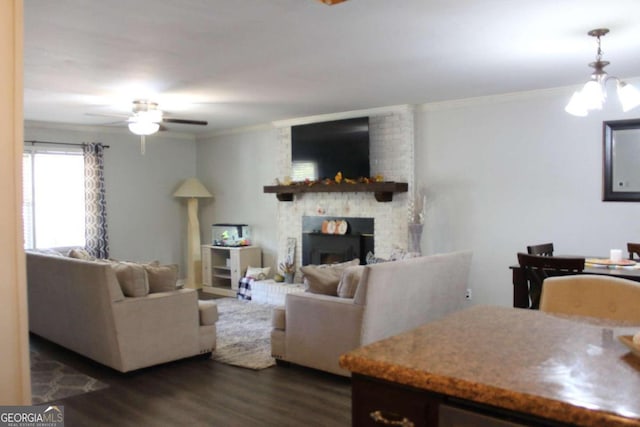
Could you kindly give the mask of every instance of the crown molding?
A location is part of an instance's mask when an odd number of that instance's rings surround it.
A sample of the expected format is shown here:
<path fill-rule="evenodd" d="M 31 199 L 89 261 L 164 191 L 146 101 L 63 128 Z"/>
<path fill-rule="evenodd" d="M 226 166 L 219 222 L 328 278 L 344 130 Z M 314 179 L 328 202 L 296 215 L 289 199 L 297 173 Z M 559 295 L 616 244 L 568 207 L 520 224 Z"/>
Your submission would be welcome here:
<path fill-rule="evenodd" d="M 240 134 L 264 131 L 273 130 L 274 128 L 273 124 L 269 123 L 260 124 L 249 126 L 215 130 L 205 133 L 195 135 L 196 137 L 196 141 L 202 141 L 211 138 L 220 136 Z"/>
<path fill-rule="evenodd" d="M 509 102 L 516 100 L 536 98 L 549 97 L 561 94 L 566 94 L 573 90 L 568 87 L 562 87 L 560 88 L 555 88 L 535 90 L 523 92 L 515 92 L 495 95 L 491 95 L 436 102 L 422 104 L 418 106 L 418 111 L 433 111 L 462 108 L 469 106 L 495 104 Z"/>
<path fill-rule="evenodd" d="M 467 106 L 495 104 L 509 102 L 526 99 L 541 98 L 557 96 L 563 96 L 570 97 L 572 92 L 583 87 L 585 82 L 575 85 L 516 92 L 467 98 L 437 102 L 424 103 L 417 106 L 417 111 L 433 111 L 462 108 Z M 636 85 L 640 82 L 640 77 L 633 77 L 629 78 L 621 79 L 628 83 Z"/>
<path fill-rule="evenodd" d="M 358 117 L 382 115 L 393 113 L 410 113 L 414 111 L 414 106 L 406 104 L 404 105 L 399 105 L 380 107 L 368 109 L 357 110 L 319 115 L 296 118 L 274 121 L 272 123 L 276 128 L 289 127 L 299 125 L 326 121 L 339 120 Z"/>

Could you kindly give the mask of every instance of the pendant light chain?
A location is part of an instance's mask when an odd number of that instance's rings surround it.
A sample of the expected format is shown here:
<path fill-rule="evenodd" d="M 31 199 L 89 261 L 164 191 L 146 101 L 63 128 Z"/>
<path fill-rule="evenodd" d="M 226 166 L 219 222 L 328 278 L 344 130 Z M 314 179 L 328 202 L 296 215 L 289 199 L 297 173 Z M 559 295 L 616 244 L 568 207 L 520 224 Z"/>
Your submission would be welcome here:
<path fill-rule="evenodd" d="M 601 48 L 601 36 L 599 33 L 597 36 L 597 47 L 598 45 L 596 57 L 596 62 L 601 62 L 603 54 L 603 52 Z"/>

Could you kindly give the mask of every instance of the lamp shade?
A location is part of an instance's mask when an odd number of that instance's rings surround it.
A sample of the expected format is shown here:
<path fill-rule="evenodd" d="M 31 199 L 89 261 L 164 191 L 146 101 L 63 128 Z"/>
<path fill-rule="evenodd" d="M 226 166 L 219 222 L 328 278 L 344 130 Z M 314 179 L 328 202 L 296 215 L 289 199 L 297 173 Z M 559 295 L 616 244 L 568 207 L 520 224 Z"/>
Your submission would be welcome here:
<path fill-rule="evenodd" d="M 619 80 L 617 88 L 619 99 L 622 105 L 623 111 L 626 112 L 640 105 L 640 92 L 634 87 L 622 81 Z"/>
<path fill-rule="evenodd" d="M 583 96 L 581 92 L 577 90 L 573 95 L 565 108 L 565 111 L 570 114 L 581 117 L 587 116 L 588 112 L 583 101 Z"/>
<path fill-rule="evenodd" d="M 173 194 L 174 197 L 193 198 L 208 198 L 213 197 L 212 195 L 197 178 L 189 178 L 183 182 L 180 186 Z"/>
<path fill-rule="evenodd" d="M 582 100 L 586 109 L 589 110 L 601 110 L 603 106 L 605 99 L 606 93 L 603 86 L 599 81 L 595 80 L 591 80 L 585 84 L 582 90 Z"/>

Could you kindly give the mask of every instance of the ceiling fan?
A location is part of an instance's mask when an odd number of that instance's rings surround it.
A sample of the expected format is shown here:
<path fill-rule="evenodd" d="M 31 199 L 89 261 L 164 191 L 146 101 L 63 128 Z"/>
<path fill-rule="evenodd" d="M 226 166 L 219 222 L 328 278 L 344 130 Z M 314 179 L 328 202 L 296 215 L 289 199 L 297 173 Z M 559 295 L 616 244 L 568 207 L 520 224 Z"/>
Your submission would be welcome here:
<path fill-rule="evenodd" d="M 128 123 L 128 127 L 131 132 L 137 135 L 141 136 L 141 153 L 145 154 L 145 137 L 153 134 L 159 131 L 168 130 L 161 123 L 170 123 L 206 126 L 209 122 L 200 120 L 184 119 L 165 116 L 163 111 L 159 108 L 157 103 L 143 99 L 133 100 L 132 110 L 132 114 L 128 116 L 114 115 L 106 115 L 113 117 L 122 117 L 127 119 L 124 122 Z"/>

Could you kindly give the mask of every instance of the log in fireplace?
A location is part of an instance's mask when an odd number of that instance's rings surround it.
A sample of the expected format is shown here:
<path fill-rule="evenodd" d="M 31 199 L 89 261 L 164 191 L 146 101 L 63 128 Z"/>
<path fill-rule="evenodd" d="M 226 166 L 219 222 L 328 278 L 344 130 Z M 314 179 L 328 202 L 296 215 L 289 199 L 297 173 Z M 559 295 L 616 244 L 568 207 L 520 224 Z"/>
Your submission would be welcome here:
<path fill-rule="evenodd" d="M 374 218 L 303 216 L 302 221 L 302 265 L 317 264 L 329 264 L 339 262 L 349 261 L 355 258 L 359 258 L 361 264 L 365 264 L 367 252 L 374 252 Z M 330 234 L 322 233 L 322 224 L 324 220 L 329 221 L 345 220 L 348 224 L 347 234 Z"/>

